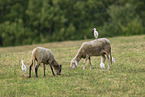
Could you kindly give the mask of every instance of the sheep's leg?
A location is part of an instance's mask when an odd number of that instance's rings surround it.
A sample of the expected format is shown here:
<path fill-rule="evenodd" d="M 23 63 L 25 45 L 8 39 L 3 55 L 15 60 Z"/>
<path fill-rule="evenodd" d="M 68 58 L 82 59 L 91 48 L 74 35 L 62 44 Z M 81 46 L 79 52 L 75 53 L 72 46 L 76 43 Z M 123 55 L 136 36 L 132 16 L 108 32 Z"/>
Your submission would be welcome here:
<path fill-rule="evenodd" d="M 106 59 L 105 55 L 102 55 L 103 60 L 103 64 L 106 60 Z"/>
<path fill-rule="evenodd" d="M 91 58 L 89 57 L 90 69 L 91 71 L 92 69 Z"/>
<path fill-rule="evenodd" d="M 46 70 L 45 65 L 46 64 L 43 64 L 44 74 L 44 76 L 46 76 L 45 73 L 45 68 Z"/>
<path fill-rule="evenodd" d="M 85 66 L 88 58 L 87 56 L 84 61 L 84 65 L 83 70 L 85 70 Z"/>
<path fill-rule="evenodd" d="M 33 63 L 32 61 L 29 66 L 29 78 L 31 78 L 31 70 Z"/>
<path fill-rule="evenodd" d="M 87 57 L 84 61 L 83 71 L 84 69 L 85 71 L 85 66 L 87 59 Z"/>
<path fill-rule="evenodd" d="M 107 54 L 108 62 L 108 69 L 110 69 L 110 54 Z"/>
<path fill-rule="evenodd" d="M 53 69 L 50 63 L 51 70 L 54 76 L 55 76 Z"/>
<path fill-rule="evenodd" d="M 33 72 L 35 72 L 35 60 L 33 60 Z"/>
<path fill-rule="evenodd" d="M 38 73 L 37 75 L 38 68 L 40 65 L 40 63 L 38 63 L 35 68 L 35 72 L 37 79 L 38 77 Z"/>

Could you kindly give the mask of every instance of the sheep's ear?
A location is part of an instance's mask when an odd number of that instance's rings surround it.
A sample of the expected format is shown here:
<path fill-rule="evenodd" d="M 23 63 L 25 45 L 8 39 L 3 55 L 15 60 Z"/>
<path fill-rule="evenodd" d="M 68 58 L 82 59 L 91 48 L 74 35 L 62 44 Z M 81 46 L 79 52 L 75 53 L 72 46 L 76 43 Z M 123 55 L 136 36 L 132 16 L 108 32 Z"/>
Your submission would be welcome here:
<path fill-rule="evenodd" d="M 78 65 L 78 63 L 75 59 L 75 63 L 77 67 Z"/>

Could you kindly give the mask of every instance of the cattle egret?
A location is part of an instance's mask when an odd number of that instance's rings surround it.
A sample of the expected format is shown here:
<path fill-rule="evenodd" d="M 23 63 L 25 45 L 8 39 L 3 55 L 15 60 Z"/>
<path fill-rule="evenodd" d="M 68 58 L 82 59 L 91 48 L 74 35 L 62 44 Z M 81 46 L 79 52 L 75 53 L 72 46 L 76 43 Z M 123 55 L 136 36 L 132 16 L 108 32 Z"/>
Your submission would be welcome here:
<path fill-rule="evenodd" d="M 99 34 L 96 30 L 96 28 L 92 29 L 94 30 L 94 36 L 97 40 Z"/>
<path fill-rule="evenodd" d="M 112 62 L 116 63 L 115 62 L 115 60 L 112 56 Z M 109 54 L 109 58 L 110 60 L 110 56 Z"/>
<path fill-rule="evenodd" d="M 26 72 L 26 67 L 23 62 L 23 59 L 21 62 L 22 64 L 21 68 L 23 69 L 21 70 Z"/>
<path fill-rule="evenodd" d="M 115 60 L 112 56 L 112 62 L 116 63 L 115 62 Z"/>
<path fill-rule="evenodd" d="M 103 72 L 105 68 L 105 64 L 103 62 L 103 58 L 101 56 L 101 61 L 100 66 L 103 70 Z"/>

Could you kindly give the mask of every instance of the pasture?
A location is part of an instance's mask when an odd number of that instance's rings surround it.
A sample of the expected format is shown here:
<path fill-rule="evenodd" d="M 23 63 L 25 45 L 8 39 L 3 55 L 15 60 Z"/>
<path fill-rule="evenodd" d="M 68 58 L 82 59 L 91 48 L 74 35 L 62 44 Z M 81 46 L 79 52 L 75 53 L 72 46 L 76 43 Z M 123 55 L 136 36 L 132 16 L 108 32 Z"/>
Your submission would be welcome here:
<path fill-rule="evenodd" d="M 75 56 L 81 45 L 85 41 L 89 41 L 91 40 L 69 41 L 61 42 L 57 42 L 42 44 L 29 45 L 13 47 L 0 47 L 0 97 L 9 97 L 7 96 L 14 97 L 12 96 L 21 97 L 29 97 L 33 96 L 37 97 L 42 96 L 40 97 L 49 96 L 68 96 L 66 97 L 77 96 L 81 97 L 84 96 L 122 96 L 120 97 L 127 96 L 138 96 L 145 97 L 145 35 L 141 35 L 139 36 L 120 37 L 106 38 L 110 40 L 112 48 L 112 55 L 116 62 L 111 65 L 109 70 L 107 70 L 108 60 L 106 60 L 105 65 L 106 66 L 105 71 L 102 71 L 100 67 L 100 57 L 92 57 L 92 70 L 90 70 L 89 62 L 87 61 L 85 70 L 83 70 L 83 58 L 79 63 L 79 65 L 76 70 L 70 69 L 70 63 L 71 59 Z M 53 52 L 55 57 L 58 62 L 62 64 L 62 74 L 54 76 L 52 75 L 50 67 L 46 64 L 46 77 L 43 77 L 43 65 L 41 64 L 38 70 L 38 79 L 32 71 L 32 76 L 29 80 L 28 75 L 28 66 L 30 63 L 31 53 L 34 48 L 39 46 L 49 48 Z M 27 73 L 22 72 L 21 67 L 21 60 L 24 59 L 24 63 L 27 67 Z"/>

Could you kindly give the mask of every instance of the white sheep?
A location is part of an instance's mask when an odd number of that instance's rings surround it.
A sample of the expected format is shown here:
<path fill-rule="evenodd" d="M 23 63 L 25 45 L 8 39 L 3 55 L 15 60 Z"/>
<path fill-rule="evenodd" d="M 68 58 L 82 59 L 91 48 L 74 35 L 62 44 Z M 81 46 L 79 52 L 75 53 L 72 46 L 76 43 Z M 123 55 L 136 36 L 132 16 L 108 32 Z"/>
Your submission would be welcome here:
<path fill-rule="evenodd" d="M 88 59 L 89 59 L 90 67 L 90 69 L 92 69 L 91 60 L 91 58 L 89 57 L 94 56 L 101 56 L 103 57 L 103 61 L 104 63 L 106 59 L 105 55 L 106 53 L 109 62 L 108 65 L 108 70 L 110 67 L 110 61 L 112 65 L 111 47 L 111 45 L 109 40 L 105 38 L 99 38 L 101 39 L 96 39 L 92 41 L 88 42 L 84 42 L 81 46 L 75 57 L 71 60 L 71 65 L 70 65 L 73 69 L 77 69 L 75 68 L 77 67 L 79 62 L 81 59 L 82 58 L 86 59 L 84 60 L 84 64 L 83 69 L 85 69 L 85 64 L 87 60 Z"/>
<path fill-rule="evenodd" d="M 32 52 L 31 63 L 29 66 L 29 79 L 31 76 L 31 72 L 32 64 L 34 68 L 35 60 L 37 61 L 37 65 L 36 65 L 35 69 L 33 68 L 35 72 L 36 76 L 37 78 L 38 76 L 37 74 L 38 68 L 39 67 L 41 63 L 43 63 L 44 73 L 44 77 L 45 75 L 45 64 L 49 64 L 51 68 L 51 70 L 54 76 L 55 76 L 54 72 L 53 71 L 53 67 L 59 76 L 61 73 L 61 65 L 58 64 L 52 52 L 51 51 L 51 50 L 41 47 L 36 47 L 38 48 L 34 48 Z"/>

